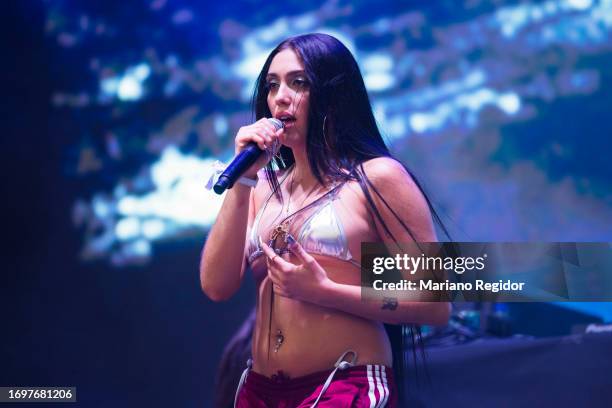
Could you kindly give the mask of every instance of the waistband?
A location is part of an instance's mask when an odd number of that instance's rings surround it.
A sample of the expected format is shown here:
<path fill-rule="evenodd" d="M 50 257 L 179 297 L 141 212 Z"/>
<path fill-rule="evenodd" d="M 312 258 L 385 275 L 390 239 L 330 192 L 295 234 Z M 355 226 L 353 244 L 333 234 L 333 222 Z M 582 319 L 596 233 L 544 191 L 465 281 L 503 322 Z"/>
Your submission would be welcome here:
<path fill-rule="evenodd" d="M 298 377 L 293 378 L 279 377 L 271 378 L 251 370 L 246 379 L 245 385 L 256 387 L 261 390 L 265 390 L 279 394 L 286 393 L 291 393 L 303 389 L 305 390 L 312 389 L 326 381 L 333 369 L 313 373 Z M 393 368 L 382 365 L 360 365 L 346 368 L 347 369 L 337 371 L 334 377 L 334 381 L 338 380 L 356 378 L 368 379 L 385 378 L 388 383 L 394 383 Z"/>

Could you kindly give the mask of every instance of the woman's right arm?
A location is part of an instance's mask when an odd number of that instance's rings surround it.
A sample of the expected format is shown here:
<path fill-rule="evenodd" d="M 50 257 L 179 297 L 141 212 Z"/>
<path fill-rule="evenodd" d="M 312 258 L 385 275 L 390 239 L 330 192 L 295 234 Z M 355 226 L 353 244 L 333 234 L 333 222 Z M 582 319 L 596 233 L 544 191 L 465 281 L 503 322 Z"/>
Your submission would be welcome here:
<path fill-rule="evenodd" d="M 200 278 L 203 291 L 213 301 L 227 300 L 239 289 L 245 269 L 246 263 L 244 255 L 247 226 L 252 219 L 248 214 L 253 212 L 248 209 L 253 207 L 253 188 L 237 183 L 227 193 L 215 223 L 209 233 L 202 254 L 200 266 Z"/>
<path fill-rule="evenodd" d="M 246 266 L 245 249 L 247 228 L 252 222 L 254 217 L 255 189 L 236 182 L 227 192 L 216 221 L 210 231 L 203 249 L 200 264 L 200 279 L 202 290 L 213 301 L 227 300 L 239 289 Z M 263 150 L 274 142 L 282 132 L 283 128 L 277 132 L 267 119 L 262 119 L 252 125 L 241 128 L 236 137 L 236 154 L 243 150 L 249 142 L 255 142 Z M 265 153 L 244 175 L 252 179 L 256 174 L 270 159 Z"/>

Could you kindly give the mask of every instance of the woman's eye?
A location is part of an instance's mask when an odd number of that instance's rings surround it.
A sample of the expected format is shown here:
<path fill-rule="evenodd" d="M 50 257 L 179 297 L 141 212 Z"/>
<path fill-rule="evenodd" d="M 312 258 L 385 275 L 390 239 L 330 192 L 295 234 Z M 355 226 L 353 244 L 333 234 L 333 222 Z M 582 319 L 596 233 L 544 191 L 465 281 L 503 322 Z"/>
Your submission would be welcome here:
<path fill-rule="evenodd" d="M 301 87 L 305 87 L 308 83 L 306 79 L 300 78 L 295 78 L 293 82 L 296 86 Z"/>
<path fill-rule="evenodd" d="M 274 82 L 268 82 L 267 84 L 266 82 L 266 87 L 268 90 L 275 89 L 278 87 L 278 83 Z"/>

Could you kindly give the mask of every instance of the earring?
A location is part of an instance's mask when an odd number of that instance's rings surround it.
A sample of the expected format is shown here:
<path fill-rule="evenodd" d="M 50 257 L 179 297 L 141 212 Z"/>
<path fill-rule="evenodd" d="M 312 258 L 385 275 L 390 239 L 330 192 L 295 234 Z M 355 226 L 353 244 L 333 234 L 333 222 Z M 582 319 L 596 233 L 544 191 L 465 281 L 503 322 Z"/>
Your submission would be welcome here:
<path fill-rule="evenodd" d="M 325 115 L 323 122 L 322 130 L 323 132 L 323 138 L 326 146 L 331 152 L 332 148 L 330 146 L 330 145 L 327 140 L 326 133 L 326 123 L 327 115 Z"/>

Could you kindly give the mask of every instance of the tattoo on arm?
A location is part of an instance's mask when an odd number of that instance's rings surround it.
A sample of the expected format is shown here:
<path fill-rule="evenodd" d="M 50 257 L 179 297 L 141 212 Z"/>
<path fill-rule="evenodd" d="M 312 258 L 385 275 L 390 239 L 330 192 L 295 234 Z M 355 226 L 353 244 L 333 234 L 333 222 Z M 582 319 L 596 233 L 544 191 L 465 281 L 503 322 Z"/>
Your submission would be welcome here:
<path fill-rule="evenodd" d="M 398 302 L 397 298 L 389 297 L 384 297 L 383 299 L 383 303 L 382 308 L 383 310 L 387 309 L 392 311 L 397 309 L 398 303 Z"/>

